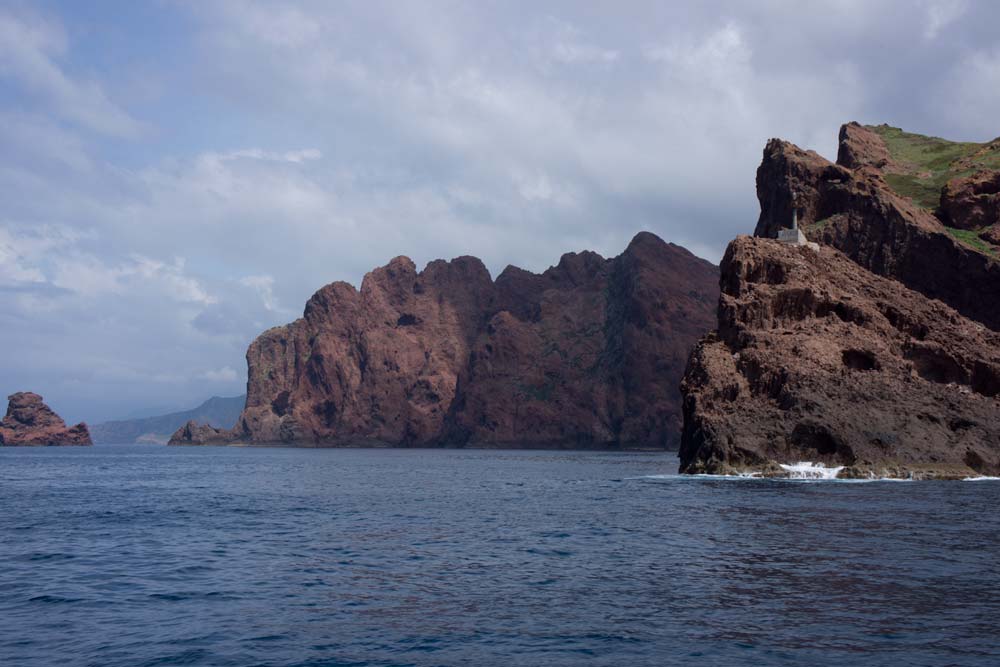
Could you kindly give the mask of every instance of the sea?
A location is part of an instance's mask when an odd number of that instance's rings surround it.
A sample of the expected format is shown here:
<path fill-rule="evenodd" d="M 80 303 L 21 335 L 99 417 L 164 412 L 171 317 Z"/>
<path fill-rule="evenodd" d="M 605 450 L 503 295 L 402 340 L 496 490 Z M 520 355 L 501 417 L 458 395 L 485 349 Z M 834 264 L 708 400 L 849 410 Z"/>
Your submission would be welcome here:
<path fill-rule="evenodd" d="M 83 448 L 0 448 L 0 663 L 5 667 L 95 666 L 536 666 L 793 665 L 1000 666 L 1000 481 L 846 482 L 814 479 L 776 480 L 677 476 L 674 454 L 540 451 L 176 447 L 124 445 Z"/>

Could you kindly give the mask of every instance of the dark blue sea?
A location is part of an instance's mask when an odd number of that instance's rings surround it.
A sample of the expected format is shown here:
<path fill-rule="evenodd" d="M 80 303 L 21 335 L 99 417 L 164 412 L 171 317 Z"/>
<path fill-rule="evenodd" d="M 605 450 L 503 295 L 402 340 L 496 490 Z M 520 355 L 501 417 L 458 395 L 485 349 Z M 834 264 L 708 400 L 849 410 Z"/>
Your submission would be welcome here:
<path fill-rule="evenodd" d="M 100 446 L 91 448 L 0 449 L 0 662 L 4 667 L 204 665 L 219 666 L 534 665 L 837 665 L 1000 665 L 1000 482 L 812 482 L 678 478 L 673 455 L 518 451 L 336 450 Z"/>

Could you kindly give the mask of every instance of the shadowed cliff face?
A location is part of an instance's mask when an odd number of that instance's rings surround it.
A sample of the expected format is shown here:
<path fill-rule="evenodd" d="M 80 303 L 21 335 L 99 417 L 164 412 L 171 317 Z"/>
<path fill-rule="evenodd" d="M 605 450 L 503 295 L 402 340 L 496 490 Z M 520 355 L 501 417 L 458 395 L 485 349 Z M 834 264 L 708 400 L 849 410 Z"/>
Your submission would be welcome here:
<path fill-rule="evenodd" d="M 212 442 L 282 443 L 304 445 L 634 447 L 661 448 L 676 445 L 680 427 L 680 399 L 677 389 L 687 355 L 697 338 L 711 327 L 718 293 L 716 267 L 650 234 L 642 232 L 622 255 L 609 261 L 592 252 L 568 254 L 541 276 L 509 266 L 494 283 L 478 258 L 431 262 L 421 273 L 403 256 L 365 276 L 360 291 L 342 282 L 325 286 L 308 301 L 303 318 L 263 334 L 248 348 L 248 405 L 232 432 L 189 425 L 174 435 L 173 444 Z"/>
<path fill-rule="evenodd" d="M 837 165 L 812 152 L 775 138 L 768 142 L 757 175 L 757 189 L 761 210 L 754 235 L 773 239 L 780 228 L 790 226 L 792 215 L 792 192 L 797 193 L 800 225 L 810 239 L 839 249 L 858 264 L 876 274 L 889 277 L 926 296 L 943 301 L 964 315 L 1000 331 L 1000 261 L 988 240 L 992 228 L 984 227 L 981 236 L 965 236 L 960 231 L 969 226 L 959 218 L 972 210 L 985 216 L 977 225 L 982 226 L 995 205 L 989 197 L 992 181 L 986 174 L 966 183 L 962 178 L 947 183 L 954 193 L 942 203 L 941 216 L 947 211 L 950 229 L 926 205 L 926 192 L 918 187 L 920 180 L 909 174 L 917 168 L 892 155 L 883 138 L 876 131 L 852 123 L 843 127 Z M 901 191 L 911 191 L 918 201 L 897 193 L 890 181 Z M 954 171 L 960 173 L 963 157 L 956 157 Z M 993 144 L 986 144 L 983 150 L 992 151 Z M 986 198 L 975 196 L 979 192 L 986 193 Z"/>
<path fill-rule="evenodd" d="M 1000 473 L 1000 335 L 946 306 L 863 268 L 835 249 L 824 245 L 819 252 L 766 239 L 739 237 L 730 244 L 721 267 L 723 288 L 717 332 L 702 340 L 692 355 L 683 384 L 685 425 L 680 455 L 682 472 L 728 473 L 745 471 L 780 472 L 777 464 L 808 460 L 848 468 L 841 476 L 963 476 Z"/>
<path fill-rule="evenodd" d="M 19 392 L 8 396 L 9 403 L 6 415 L 0 423 L 0 446 L 92 445 L 91 439 L 86 424 L 82 423 L 68 428 L 64 421 L 44 403 L 40 395 L 30 392 Z"/>

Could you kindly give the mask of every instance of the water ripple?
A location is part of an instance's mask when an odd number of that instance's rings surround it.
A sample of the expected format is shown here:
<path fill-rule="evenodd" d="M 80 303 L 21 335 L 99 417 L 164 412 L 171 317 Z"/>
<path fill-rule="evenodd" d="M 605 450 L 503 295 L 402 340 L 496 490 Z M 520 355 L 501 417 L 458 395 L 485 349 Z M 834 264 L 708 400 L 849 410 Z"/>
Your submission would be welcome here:
<path fill-rule="evenodd" d="M 996 619 L 1000 617 L 1000 483 L 865 484 L 677 477 L 671 455 L 610 453 L 96 447 L 84 451 L 0 449 L 0 562 L 0 656 L 4 665 L 31 667 L 65 664 L 120 667 L 140 665 L 285 666 L 380 665 L 782 665 L 1000 665 Z"/>

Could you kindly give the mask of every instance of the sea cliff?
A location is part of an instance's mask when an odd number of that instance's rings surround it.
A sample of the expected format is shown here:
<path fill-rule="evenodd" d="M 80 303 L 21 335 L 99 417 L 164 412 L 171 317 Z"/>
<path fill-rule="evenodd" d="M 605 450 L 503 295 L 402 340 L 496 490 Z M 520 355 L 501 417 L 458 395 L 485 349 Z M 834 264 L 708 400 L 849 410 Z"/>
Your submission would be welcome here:
<path fill-rule="evenodd" d="M 248 348 L 248 402 L 236 426 L 229 431 L 189 423 L 172 436 L 171 444 L 277 444 L 307 446 L 446 446 L 664 449 L 678 446 L 682 408 L 677 388 L 693 343 L 712 326 L 718 295 L 718 268 L 649 233 L 640 233 L 620 256 L 608 260 L 593 252 L 570 253 L 541 275 L 510 266 L 493 281 L 481 260 L 471 257 L 432 262 L 420 272 L 409 258 L 400 257 L 366 275 L 359 290 L 344 282 L 324 286 L 307 302 L 302 319 L 262 333 Z"/>
<path fill-rule="evenodd" d="M 754 237 L 739 237 L 729 245 L 721 267 L 721 291 L 716 328 L 694 348 L 683 382 L 684 424 L 680 454 L 681 472 L 784 474 L 781 466 L 804 460 L 842 468 L 839 477 L 959 477 L 1000 474 L 1000 263 L 990 238 L 996 225 L 995 169 L 1000 143 L 960 144 L 905 133 L 889 126 L 864 127 L 852 122 L 841 129 L 838 165 L 777 138 L 768 142 L 756 179 L 761 211 Z M 773 239 L 779 229 L 790 226 L 795 208 L 801 228 L 819 248 L 783 244 Z"/>

